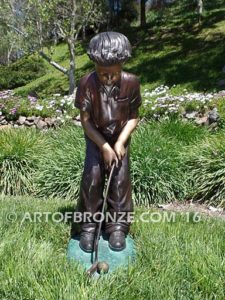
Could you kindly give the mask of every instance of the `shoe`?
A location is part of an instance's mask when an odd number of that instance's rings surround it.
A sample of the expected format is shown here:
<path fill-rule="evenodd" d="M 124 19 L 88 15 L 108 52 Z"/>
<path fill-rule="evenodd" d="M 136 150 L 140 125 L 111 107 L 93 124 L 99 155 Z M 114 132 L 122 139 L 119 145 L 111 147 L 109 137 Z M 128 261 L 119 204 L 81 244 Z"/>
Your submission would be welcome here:
<path fill-rule="evenodd" d="M 94 237 L 95 237 L 94 233 L 88 232 L 81 232 L 79 245 L 82 250 L 89 253 L 93 252 L 94 248 Z"/>
<path fill-rule="evenodd" d="M 109 246 L 111 250 L 116 251 L 121 251 L 125 249 L 126 248 L 125 233 L 122 231 L 118 230 L 111 233 L 109 239 Z"/>

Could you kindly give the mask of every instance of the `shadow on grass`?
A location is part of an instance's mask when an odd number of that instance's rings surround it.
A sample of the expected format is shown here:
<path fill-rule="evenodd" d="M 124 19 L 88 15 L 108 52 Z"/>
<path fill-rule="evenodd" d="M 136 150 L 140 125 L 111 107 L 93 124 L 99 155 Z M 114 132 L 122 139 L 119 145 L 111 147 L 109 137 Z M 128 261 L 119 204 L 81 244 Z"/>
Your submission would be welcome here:
<path fill-rule="evenodd" d="M 74 214 L 76 210 L 76 205 L 70 205 L 68 206 L 63 206 L 58 209 L 58 212 L 63 215 L 63 222 L 69 226 L 70 228 L 70 238 L 76 239 L 75 238 L 79 237 L 80 231 L 80 224 L 79 222 L 75 222 L 74 215 Z"/>
<path fill-rule="evenodd" d="M 181 28 L 165 29 L 160 31 L 152 38 L 153 34 L 151 29 L 147 31 L 144 35 L 142 44 L 134 49 L 134 59 L 130 67 L 128 66 L 127 70 L 138 75 L 142 84 L 158 82 L 171 86 L 174 84 L 186 84 L 195 90 L 210 90 L 218 88 L 218 82 L 223 76 L 222 69 L 225 64 L 225 35 L 211 31 L 209 40 L 203 36 L 197 34 L 201 32 L 201 28 L 191 25 L 189 28 L 191 32 L 186 28 Z M 222 15 L 219 11 L 214 17 L 215 22 L 221 19 Z M 212 22 L 206 19 L 205 23 L 212 27 Z"/>

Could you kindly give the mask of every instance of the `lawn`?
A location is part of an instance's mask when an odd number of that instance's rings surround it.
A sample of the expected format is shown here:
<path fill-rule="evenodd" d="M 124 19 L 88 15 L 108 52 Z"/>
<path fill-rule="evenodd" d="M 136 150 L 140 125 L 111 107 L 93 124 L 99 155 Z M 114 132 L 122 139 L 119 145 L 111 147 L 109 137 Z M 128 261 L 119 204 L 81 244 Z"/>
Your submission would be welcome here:
<path fill-rule="evenodd" d="M 82 268 L 75 263 L 69 263 L 66 258 L 66 249 L 70 234 L 70 223 L 60 222 L 55 224 L 50 217 L 47 223 L 43 217 L 42 222 L 22 221 L 26 212 L 30 212 L 31 218 L 37 212 L 60 212 L 73 211 L 75 201 L 56 199 L 46 201 L 29 197 L 1 197 L 0 202 L 1 217 L 0 222 L 1 233 L 0 256 L 0 299 L 11 300 L 30 299 L 43 300 L 62 299 L 69 300 L 80 299 L 96 300 L 117 299 L 189 299 L 224 299 L 225 289 L 225 266 L 224 221 L 192 214 L 176 214 L 169 222 L 162 212 L 162 222 L 156 222 L 157 218 L 150 218 L 150 223 L 137 222 L 133 223 L 131 233 L 134 238 L 137 252 L 135 263 L 127 269 L 121 269 L 108 276 L 104 276 L 97 280 L 89 279 Z M 136 207 L 136 216 L 145 210 Z M 6 218 L 12 218 L 11 222 Z M 156 211 L 152 209 L 148 212 Z"/>

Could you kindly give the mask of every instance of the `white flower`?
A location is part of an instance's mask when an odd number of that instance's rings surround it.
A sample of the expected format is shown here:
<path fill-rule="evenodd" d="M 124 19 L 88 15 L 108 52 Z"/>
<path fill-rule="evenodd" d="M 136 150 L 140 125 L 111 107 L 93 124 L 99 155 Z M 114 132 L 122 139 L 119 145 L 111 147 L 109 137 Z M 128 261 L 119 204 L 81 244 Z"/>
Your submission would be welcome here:
<path fill-rule="evenodd" d="M 43 110 L 43 106 L 42 105 L 38 105 L 38 103 L 35 107 L 37 110 L 42 111 Z"/>

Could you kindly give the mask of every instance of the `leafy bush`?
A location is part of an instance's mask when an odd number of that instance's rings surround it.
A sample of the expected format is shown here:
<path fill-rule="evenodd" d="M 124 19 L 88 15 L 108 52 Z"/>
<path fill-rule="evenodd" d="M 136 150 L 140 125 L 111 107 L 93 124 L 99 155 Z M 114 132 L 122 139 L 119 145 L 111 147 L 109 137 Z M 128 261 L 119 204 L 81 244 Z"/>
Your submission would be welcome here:
<path fill-rule="evenodd" d="M 45 65 L 43 61 L 43 60 L 38 57 L 34 56 L 29 56 L 27 57 L 23 57 L 23 58 L 8 66 L 4 66 L 0 67 L 0 90 L 3 89 L 12 89 L 18 87 L 23 86 L 37 78 L 44 75 L 45 73 Z"/>
<path fill-rule="evenodd" d="M 46 143 L 43 134 L 32 129 L 27 129 L 15 129 L 1 130 L 0 133 L 0 193 L 4 194 L 13 195 L 21 195 L 28 194 L 34 192 L 34 186 L 33 177 L 37 168 L 38 162 L 42 156 L 43 152 L 47 151 Z"/>

